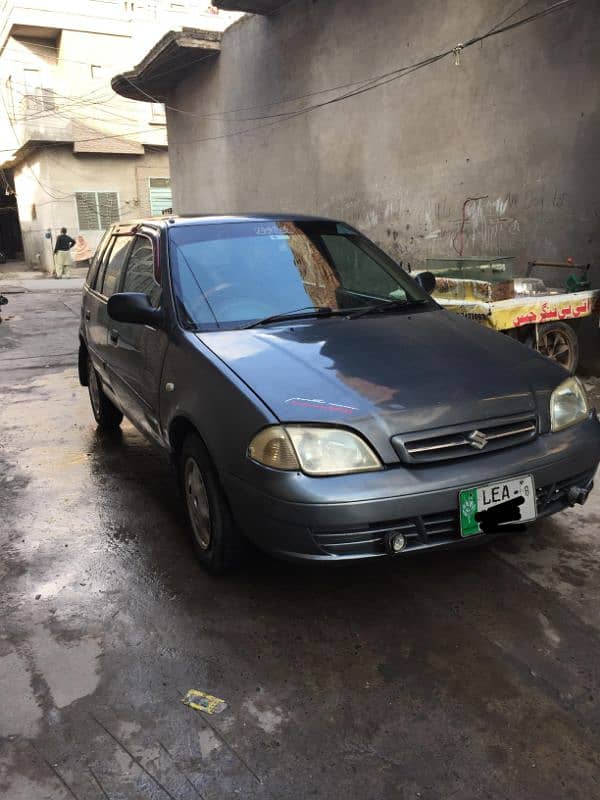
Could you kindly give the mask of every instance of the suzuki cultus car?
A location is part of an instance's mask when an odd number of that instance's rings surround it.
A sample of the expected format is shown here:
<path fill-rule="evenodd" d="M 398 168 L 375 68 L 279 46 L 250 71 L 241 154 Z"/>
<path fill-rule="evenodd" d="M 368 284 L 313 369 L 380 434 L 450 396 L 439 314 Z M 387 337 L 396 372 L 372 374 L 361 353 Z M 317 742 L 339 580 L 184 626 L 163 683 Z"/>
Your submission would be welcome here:
<path fill-rule="evenodd" d="M 343 222 L 296 216 L 176 217 L 111 226 L 93 258 L 83 294 L 79 363 L 80 381 L 88 387 L 96 423 L 104 428 L 118 427 L 124 415 L 150 439 L 169 452 L 176 465 L 196 552 L 207 569 L 218 573 L 240 558 L 245 540 L 285 558 L 328 561 L 401 555 L 424 549 L 463 545 L 522 529 L 524 524 L 587 499 L 600 456 L 600 425 L 580 382 L 558 365 L 515 341 L 444 310 L 429 296 L 431 274 L 422 275 L 417 283 L 365 236 Z"/>

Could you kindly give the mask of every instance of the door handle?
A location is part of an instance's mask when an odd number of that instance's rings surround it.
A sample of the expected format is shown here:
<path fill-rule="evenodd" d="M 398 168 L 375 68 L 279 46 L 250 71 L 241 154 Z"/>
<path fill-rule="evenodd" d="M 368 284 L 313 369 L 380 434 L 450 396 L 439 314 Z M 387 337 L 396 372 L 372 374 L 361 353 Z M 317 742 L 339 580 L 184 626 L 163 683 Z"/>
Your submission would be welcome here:
<path fill-rule="evenodd" d="M 117 344 L 119 339 L 119 335 L 118 331 L 114 330 L 111 330 L 109 335 L 111 343 Z"/>
<path fill-rule="evenodd" d="M 89 321 L 91 318 L 91 312 L 88 310 L 86 310 L 85 313 L 85 319 Z"/>

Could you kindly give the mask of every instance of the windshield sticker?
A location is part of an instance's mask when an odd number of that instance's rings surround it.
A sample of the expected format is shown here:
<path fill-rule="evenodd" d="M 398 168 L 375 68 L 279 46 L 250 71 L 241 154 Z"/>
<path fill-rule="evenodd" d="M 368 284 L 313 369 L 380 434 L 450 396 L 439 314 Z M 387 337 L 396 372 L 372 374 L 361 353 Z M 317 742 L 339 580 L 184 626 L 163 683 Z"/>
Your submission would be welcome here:
<path fill-rule="evenodd" d="M 282 231 L 278 224 L 267 224 L 257 225 L 254 230 L 254 234 L 257 236 L 277 236 L 281 235 Z"/>
<path fill-rule="evenodd" d="M 348 415 L 358 410 L 358 408 L 347 405 L 330 402 L 322 399 L 295 397 L 294 398 L 290 398 L 285 401 L 286 404 L 307 408 L 314 408 Z"/>

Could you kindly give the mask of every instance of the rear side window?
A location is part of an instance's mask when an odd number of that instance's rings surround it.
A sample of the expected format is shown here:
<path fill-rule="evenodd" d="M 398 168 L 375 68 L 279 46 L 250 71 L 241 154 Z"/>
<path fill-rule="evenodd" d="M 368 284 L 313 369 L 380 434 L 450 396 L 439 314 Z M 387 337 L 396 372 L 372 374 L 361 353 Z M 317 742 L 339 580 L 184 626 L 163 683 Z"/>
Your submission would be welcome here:
<path fill-rule="evenodd" d="M 108 298 L 118 289 L 122 273 L 129 250 L 129 246 L 133 240 L 133 236 L 128 235 L 126 236 L 116 236 L 102 278 L 102 286 L 99 290 L 102 295 Z"/>
<path fill-rule="evenodd" d="M 110 231 L 106 231 L 99 243 L 91 260 L 86 279 L 86 283 L 93 288 L 95 283 L 97 272 L 108 243 L 110 239 Z"/>
<path fill-rule="evenodd" d="M 126 292 L 140 292 L 146 294 L 153 306 L 156 307 L 160 304 L 161 288 L 155 279 L 155 263 L 153 242 L 147 236 L 137 236 L 132 249 L 121 291 Z"/>
<path fill-rule="evenodd" d="M 105 272 L 108 260 L 109 260 L 112 248 L 115 241 L 115 237 L 110 237 L 99 260 L 98 267 L 94 279 L 93 288 L 100 293 Z"/>

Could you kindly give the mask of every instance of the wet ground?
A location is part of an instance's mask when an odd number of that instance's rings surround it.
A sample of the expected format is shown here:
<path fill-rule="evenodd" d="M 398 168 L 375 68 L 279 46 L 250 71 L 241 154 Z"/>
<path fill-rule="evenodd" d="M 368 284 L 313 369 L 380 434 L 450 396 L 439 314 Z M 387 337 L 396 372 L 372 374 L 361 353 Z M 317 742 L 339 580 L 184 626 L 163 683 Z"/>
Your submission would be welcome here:
<path fill-rule="evenodd" d="M 168 463 L 126 423 L 120 436 L 102 437 L 95 432 L 85 390 L 78 386 L 75 367 L 79 296 L 62 283 L 58 290 L 12 293 L 0 329 L 0 520 L 2 543 L 0 613 L 0 797 L 10 800 L 108 799 L 350 798 L 358 800 L 480 798 L 600 798 L 600 489 L 596 489 L 587 506 L 566 512 L 494 548 L 335 568 L 295 567 L 257 555 L 238 574 L 215 580 L 196 566 L 180 513 L 175 484 Z M 211 717 L 184 706 L 179 699 L 192 687 L 225 699 L 227 710 Z"/>

